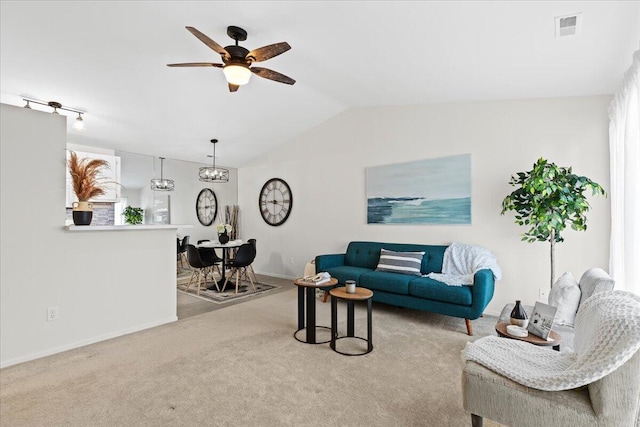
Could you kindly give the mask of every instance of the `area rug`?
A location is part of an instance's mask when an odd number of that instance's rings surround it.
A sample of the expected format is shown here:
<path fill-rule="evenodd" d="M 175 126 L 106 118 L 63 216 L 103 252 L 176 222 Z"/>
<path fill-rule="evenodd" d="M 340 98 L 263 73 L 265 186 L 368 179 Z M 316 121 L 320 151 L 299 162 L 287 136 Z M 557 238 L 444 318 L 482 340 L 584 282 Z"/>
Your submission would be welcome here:
<path fill-rule="evenodd" d="M 235 282 L 229 281 L 224 292 L 219 292 L 215 289 L 209 290 L 202 285 L 198 296 L 197 293 L 197 283 L 192 283 L 187 292 L 186 288 L 191 276 L 191 272 L 181 272 L 177 278 L 177 290 L 200 299 L 217 304 L 222 304 L 266 293 L 273 290 L 281 288 L 280 286 L 262 283 L 254 281 L 255 292 L 250 282 L 243 280 L 238 287 L 238 293 L 235 292 Z M 211 283 L 209 280 L 208 284 L 210 287 Z"/>

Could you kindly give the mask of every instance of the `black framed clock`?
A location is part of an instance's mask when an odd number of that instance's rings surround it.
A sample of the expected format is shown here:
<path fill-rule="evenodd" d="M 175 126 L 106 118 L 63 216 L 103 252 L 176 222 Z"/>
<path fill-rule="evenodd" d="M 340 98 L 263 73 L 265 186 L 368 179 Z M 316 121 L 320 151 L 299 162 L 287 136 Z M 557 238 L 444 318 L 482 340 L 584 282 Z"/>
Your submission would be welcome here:
<path fill-rule="evenodd" d="M 204 188 L 198 194 L 196 202 L 196 209 L 197 217 L 200 223 L 205 226 L 210 226 L 216 218 L 218 210 L 217 198 L 212 189 Z"/>
<path fill-rule="evenodd" d="M 292 210 L 293 198 L 291 190 L 288 184 L 283 180 L 279 178 L 272 178 L 267 181 L 262 188 L 259 197 L 259 207 L 261 215 L 265 222 L 272 226 L 278 226 L 284 223 L 288 218 Z"/>

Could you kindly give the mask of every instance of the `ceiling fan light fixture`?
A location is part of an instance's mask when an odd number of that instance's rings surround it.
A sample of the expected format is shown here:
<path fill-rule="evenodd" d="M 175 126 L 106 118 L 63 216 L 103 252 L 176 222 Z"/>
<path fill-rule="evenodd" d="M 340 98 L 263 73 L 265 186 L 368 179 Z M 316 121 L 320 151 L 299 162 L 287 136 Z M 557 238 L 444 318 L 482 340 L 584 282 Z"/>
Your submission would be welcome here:
<path fill-rule="evenodd" d="M 244 85 L 248 83 L 252 74 L 248 66 L 241 64 L 228 64 L 223 68 L 223 72 L 228 83 L 239 86 Z"/>

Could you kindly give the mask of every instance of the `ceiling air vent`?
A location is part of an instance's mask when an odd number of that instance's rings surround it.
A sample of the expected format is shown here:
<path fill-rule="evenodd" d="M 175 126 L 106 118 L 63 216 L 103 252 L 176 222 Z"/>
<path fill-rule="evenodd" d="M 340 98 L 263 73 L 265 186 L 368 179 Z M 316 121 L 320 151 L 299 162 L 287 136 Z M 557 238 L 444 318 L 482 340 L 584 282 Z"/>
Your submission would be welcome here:
<path fill-rule="evenodd" d="M 555 37 L 559 38 L 579 35 L 581 31 L 582 21 L 582 13 L 577 13 L 569 15 L 555 17 Z"/>

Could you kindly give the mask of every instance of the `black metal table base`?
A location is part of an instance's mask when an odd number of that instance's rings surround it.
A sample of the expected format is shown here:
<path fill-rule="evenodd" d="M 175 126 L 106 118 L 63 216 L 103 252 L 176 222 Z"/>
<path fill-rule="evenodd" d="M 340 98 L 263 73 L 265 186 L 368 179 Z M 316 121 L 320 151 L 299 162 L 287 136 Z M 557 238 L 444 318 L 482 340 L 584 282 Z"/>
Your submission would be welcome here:
<path fill-rule="evenodd" d="M 316 339 L 316 329 L 332 329 L 325 326 L 316 326 L 316 306 L 315 289 L 317 288 L 298 286 L 298 329 L 294 334 L 294 338 L 300 342 L 308 344 L 324 344 L 330 342 L 330 340 L 322 341 L 318 342 Z M 306 332 L 304 340 L 298 338 L 297 335 L 301 330 L 305 330 Z"/>
<path fill-rule="evenodd" d="M 338 297 L 331 295 L 331 322 L 332 320 L 330 346 L 332 350 L 340 354 L 348 356 L 359 356 L 367 354 L 373 350 L 372 337 L 372 300 L 370 297 L 367 301 L 367 338 L 355 336 L 354 319 L 354 300 L 347 300 L 347 336 L 338 336 L 337 329 L 337 325 L 338 321 L 337 316 L 337 303 Z M 336 349 L 336 342 L 341 339 L 345 339 L 347 338 L 358 339 L 367 342 L 367 347 L 366 351 L 359 353 L 348 353 L 340 351 Z"/>
<path fill-rule="evenodd" d="M 302 328 L 295 331 L 293 335 L 296 340 L 303 343 L 310 344 L 324 344 L 328 343 L 332 340 L 330 339 L 324 341 L 308 342 L 306 339 L 306 335 L 304 340 L 297 337 L 298 332 L 303 331 L 301 330 L 306 330 L 306 328 Z M 326 326 L 315 326 L 316 330 L 319 329 L 326 329 L 331 330 L 331 328 Z"/>

